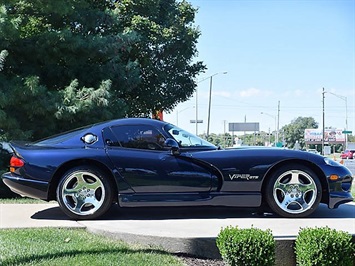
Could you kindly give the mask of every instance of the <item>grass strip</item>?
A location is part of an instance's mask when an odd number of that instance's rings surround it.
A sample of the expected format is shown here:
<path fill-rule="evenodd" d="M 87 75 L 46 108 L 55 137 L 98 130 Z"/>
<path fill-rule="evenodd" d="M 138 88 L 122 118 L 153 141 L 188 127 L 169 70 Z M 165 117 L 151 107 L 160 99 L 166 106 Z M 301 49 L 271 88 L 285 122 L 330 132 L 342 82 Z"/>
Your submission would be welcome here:
<path fill-rule="evenodd" d="M 43 266 L 51 265 L 52 266 L 73 265 L 77 266 L 98 265 L 112 265 L 143 266 L 152 265 L 157 266 L 162 265 L 175 265 L 180 266 L 183 264 L 177 258 L 164 251 L 157 248 L 146 248 L 131 246 L 120 241 L 114 240 L 101 236 L 91 234 L 82 229 L 36 228 L 38 229 L 8 229 L 0 230 L 0 265 L 5 266 L 15 265 L 24 266 L 30 265 Z"/>

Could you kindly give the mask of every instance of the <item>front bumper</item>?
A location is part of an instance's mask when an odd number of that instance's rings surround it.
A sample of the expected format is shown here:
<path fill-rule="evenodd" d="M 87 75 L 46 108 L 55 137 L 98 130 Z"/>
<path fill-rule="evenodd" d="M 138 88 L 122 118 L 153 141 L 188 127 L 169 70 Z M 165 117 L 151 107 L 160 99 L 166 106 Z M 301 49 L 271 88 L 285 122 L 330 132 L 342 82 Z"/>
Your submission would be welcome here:
<path fill-rule="evenodd" d="M 337 171 L 333 171 L 328 174 L 327 176 L 329 188 L 329 198 L 328 207 L 332 209 L 335 208 L 344 203 L 350 202 L 354 200 L 351 193 L 351 189 L 353 181 L 353 177 L 352 174 L 349 169 L 343 166 L 337 168 Z M 331 176 L 329 175 L 333 173 L 336 172 L 340 178 L 336 181 L 331 181 L 329 177 Z"/>
<path fill-rule="evenodd" d="M 339 205 L 349 202 L 352 202 L 354 199 L 349 191 L 348 193 L 343 192 L 341 193 L 330 193 L 329 201 L 328 206 L 331 209 L 338 208 Z"/>
<path fill-rule="evenodd" d="M 25 179 L 18 175 L 12 174 L 11 172 L 7 172 L 2 175 L 2 179 L 5 184 L 10 188 L 10 190 L 22 196 L 24 196 L 37 199 L 47 200 L 48 198 L 48 194 L 49 184 L 50 183 L 36 180 Z"/>

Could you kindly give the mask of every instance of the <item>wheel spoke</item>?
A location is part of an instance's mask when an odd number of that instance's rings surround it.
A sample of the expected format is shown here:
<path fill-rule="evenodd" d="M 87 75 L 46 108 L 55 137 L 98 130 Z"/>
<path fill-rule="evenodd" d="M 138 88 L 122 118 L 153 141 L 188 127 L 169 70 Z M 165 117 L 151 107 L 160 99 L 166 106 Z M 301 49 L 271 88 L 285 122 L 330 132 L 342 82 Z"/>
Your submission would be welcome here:
<path fill-rule="evenodd" d="M 303 198 L 304 197 L 296 198 L 296 199 L 291 197 L 290 195 L 286 195 L 283 200 L 280 204 L 280 208 L 281 207 L 285 210 L 294 210 L 296 209 L 298 211 L 306 210 L 308 207 L 309 206 Z M 297 207 L 299 208 L 295 208 L 295 204 Z M 292 205 L 292 209 L 291 207 Z"/>
<path fill-rule="evenodd" d="M 75 176 L 75 177 L 77 180 L 77 187 L 80 188 L 81 188 L 87 185 L 88 183 L 84 177 L 85 173 L 79 172 L 81 173 L 77 173 Z"/>
<path fill-rule="evenodd" d="M 315 192 L 316 191 L 316 187 L 314 183 L 312 182 L 313 183 L 305 184 L 301 184 L 299 185 L 299 189 L 303 194 L 307 194 L 306 193 L 311 191 Z"/>
<path fill-rule="evenodd" d="M 304 197 L 300 197 L 296 202 L 301 208 L 301 210 L 305 210 L 309 208 L 310 205 L 304 200 Z"/>
<path fill-rule="evenodd" d="M 95 209 L 99 207 L 99 205 L 100 207 L 102 203 L 102 199 L 100 200 L 96 199 L 98 198 L 92 197 L 90 198 L 88 198 L 86 202 L 87 203 L 91 204 Z"/>
<path fill-rule="evenodd" d="M 76 197 L 75 200 L 76 203 L 74 209 L 73 207 L 73 211 L 80 213 L 84 213 L 88 211 L 82 210 L 86 207 L 91 207 L 89 208 L 91 212 L 96 209 L 100 207 L 102 203 L 103 199 L 99 200 L 94 196 L 94 195 L 90 197 L 86 197 L 85 199 L 79 198 L 81 197 Z"/>
<path fill-rule="evenodd" d="M 76 188 L 71 188 L 73 189 L 68 188 L 64 188 L 63 193 L 62 193 L 64 197 L 70 196 L 74 197 L 74 196 L 78 191 L 78 189 Z"/>
<path fill-rule="evenodd" d="M 286 194 L 287 192 L 288 186 L 289 188 L 288 184 L 284 184 L 280 182 L 277 182 L 274 187 L 275 191 L 276 190 L 282 191 L 283 194 Z"/>
<path fill-rule="evenodd" d="M 291 197 L 289 195 L 285 195 L 282 201 L 282 202 L 279 203 L 280 207 L 284 208 L 282 209 L 287 209 L 289 205 L 291 202 Z"/>
<path fill-rule="evenodd" d="M 299 172 L 297 171 L 292 171 L 291 177 L 291 181 L 290 179 L 289 184 L 300 184 L 299 176 Z"/>
<path fill-rule="evenodd" d="M 77 199 L 74 209 L 73 207 L 73 211 L 77 213 L 81 213 L 82 212 L 82 208 L 85 206 L 86 202 L 83 200 L 77 198 Z"/>

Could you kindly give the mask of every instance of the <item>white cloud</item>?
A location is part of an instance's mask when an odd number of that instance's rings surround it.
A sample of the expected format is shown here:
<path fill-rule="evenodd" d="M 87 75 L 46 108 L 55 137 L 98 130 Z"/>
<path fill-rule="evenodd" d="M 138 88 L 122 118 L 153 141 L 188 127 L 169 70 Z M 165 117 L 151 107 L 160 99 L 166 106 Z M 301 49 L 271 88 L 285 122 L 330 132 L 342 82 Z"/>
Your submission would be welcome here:
<path fill-rule="evenodd" d="M 244 90 L 239 93 L 241 97 L 252 97 L 261 95 L 261 91 L 258 89 L 254 88 L 250 88 L 246 90 Z"/>

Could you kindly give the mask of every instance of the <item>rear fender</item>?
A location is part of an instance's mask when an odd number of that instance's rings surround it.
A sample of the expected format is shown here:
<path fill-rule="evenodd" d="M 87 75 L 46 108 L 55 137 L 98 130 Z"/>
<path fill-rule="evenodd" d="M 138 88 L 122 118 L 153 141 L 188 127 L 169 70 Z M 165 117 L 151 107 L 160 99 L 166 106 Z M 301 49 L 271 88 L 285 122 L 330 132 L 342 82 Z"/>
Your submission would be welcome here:
<path fill-rule="evenodd" d="M 79 160 L 75 160 L 69 161 L 60 166 L 56 171 L 53 176 L 52 181 L 50 184 L 48 196 L 48 200 L 56 200 L 56 190 L 61 179 L 66 172 L 70 169 L 78 166 L 85 165 L 91 165 L 101 170 L 110 180 L 115 186 L 113 187 L 114 195 L 114 201 L 117 202 L 118 198 L 118 182 L 117 178 L 115 178 L 112 172 L 109 168 L 109 167 L 102 163 L 98 161 L 90 159 L 81 159 Z"/>

